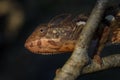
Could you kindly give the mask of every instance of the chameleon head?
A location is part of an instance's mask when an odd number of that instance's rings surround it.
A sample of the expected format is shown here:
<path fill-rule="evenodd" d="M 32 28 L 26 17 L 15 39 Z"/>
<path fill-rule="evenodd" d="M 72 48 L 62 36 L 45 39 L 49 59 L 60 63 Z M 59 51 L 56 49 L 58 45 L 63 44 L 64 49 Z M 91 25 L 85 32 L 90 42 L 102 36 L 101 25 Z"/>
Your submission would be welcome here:
<path fill-rule="evenodd" d="M 66 52 L 72 52 L 74 48 L 76 40 L 77 37 L 78 39 L 77 34 L 79 34 L 81 32 L 82 26 L 79 25 L 83 24 L 84 26 L 85 22 L 79 22 L 81 18 L 82 17 L 78 18 L 75 18 L 75 20 L 70 20 L 72 19 L 70 15 L 66 14 L 62 14 L 62 15 L 57 16 L 52 19 L 48 24 L 44 24 L 37 27 L 35 30 L 29 37 L 26 41 L 25 46 L 28 50 L 32 52 L 38 54 L 36 53 L 43 54 L 54 54 Z"/>
<path fill-rule="evenodd" d="M 41 53 L 45 54 L 44 53 L 48 54 L 49 53 L 56 52 L 56 48 L 57 49 L 61 46 L 59 45 L 60 43 L 60 39 L 59 38 L 55 39 L 47 38 L 46 35 L 48 31 L 49 26 L 48 28 L 47 25 L 41 25 L 39 26 L 35 29 L 35 30 L 28 38 L 25 43 L 25 47 L 30 51 L 34 53 L 38 53 L 43 54 Z"/>
<path fill-rule="evenodd" d="M 64 40 L 59 37 L 60 36 L 56 36 L 54 35 L 55 31 L 52 29 L 53 34 L 52 32 L 51 34 L 51 30 L 46 25 L 42 25 L 37 28 L 35 30 L 28 38 L 25 43 L 25 47 L 31 52 L 32 52 L 36 54 L 45 54 L 43 55 L 51 54 L 55 54 L 63 52 L 69 52 L 73 51 L 74 45 L 75 45 L 75 41 L 71 41 L 67 40 L 61 41 Z"/>

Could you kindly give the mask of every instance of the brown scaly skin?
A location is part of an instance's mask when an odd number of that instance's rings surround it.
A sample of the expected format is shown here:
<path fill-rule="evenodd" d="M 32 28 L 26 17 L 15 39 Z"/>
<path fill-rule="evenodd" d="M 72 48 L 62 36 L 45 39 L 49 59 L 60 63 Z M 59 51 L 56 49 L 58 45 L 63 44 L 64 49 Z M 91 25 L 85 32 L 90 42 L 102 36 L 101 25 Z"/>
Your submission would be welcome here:
<path fill-rule="evenodd" d="M 48 24 L 43 24 L 38 26 L 35 30 L 29 37 L 26 41 L 25 46 L 28 50 L 36 54 L 45 54 L 43 55 L 52 54 L 56 54 L 61 53 L 72 52 L 74 49 L 75 44 L 78 37 L 78 33 L 79 35 L 81 31 L 84 26 L 82 23 L 82 25 L 78 25 L 76 24 L 80 21 L 86 21 L 88 17 L 87 17 L 84 15 L 79 15 L 77 18 L 73 19 L 71 15 L 63 14 L 58 16 L 57 16 L 52 19 Z M 114 23 L 115 22 L 111 23 L 110 27 L 106 26 L 106 27 L 102 29 L 103 31 L 104 32 L 100 33 L 101 37 L 99 36 L 96 37 L 100 39 L 99 40 L 97 47 L 97 50 L 95 52 L 96 56 L 95 54 L 94 59 L 99 63 L 101 63 L 100 56 L 100 54 L 105 45 L 105 44 L 108 40 L 108 36 L 110 35 L 111 30 L 113 30 L 113 28 L 112 28 Z M 115 31 L 116 31 L 116 27 L 114 30 Z"/>
<path fill-rule="evenodd" d="M 111 41 L 114 45 L 115 44 L 120 43 L 120 9 L 116 14 L 115 18 L 116 20 L 112 23 L 111 28 L 112 35 L 111 33 L 112 36 Z"/>
<path fill-rule="evenodd" d="M 77 35 L 80 34 L 81 31 L 83 27 L 83 25 L 78 26 L 76 23 L 80 20 L 81 20 L 81 19 L 85 21 L 86 19 L 87 21 L 87 17 L 82 15 L 79 16 L 79 18 L 72 19 L 72 16 L 67 14 L 64 14 L 57 16 L 51 20 L 48 24 L 43 24 L 38 26 L 35 30 L 29 37 L 26 41 L 25 46 L 27 49 L 34 53 L 43 54 L 54 54 L 66 52 L 72 52 L 74 48 L 77 38 Z"/>

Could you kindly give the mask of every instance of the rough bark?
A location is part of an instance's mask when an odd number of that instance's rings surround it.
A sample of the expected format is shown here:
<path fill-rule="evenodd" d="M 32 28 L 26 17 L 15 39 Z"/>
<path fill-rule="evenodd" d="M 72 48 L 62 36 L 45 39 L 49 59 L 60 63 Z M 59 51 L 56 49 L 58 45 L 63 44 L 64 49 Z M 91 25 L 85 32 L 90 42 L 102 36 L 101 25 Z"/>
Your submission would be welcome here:
<path fill-rule="evenodd" d="M 94 33 L 97 28 L 99 23 L 101 19 L 101 17 L 103 13 L 105 8 L 108 1 L 109 0 L 98 0 L 95 6 L 95 7 L 92 12 L 87 22 L 80 35 L 79 36 L 77 43 L 75 47 L 75 49 L 72 54 L 71 56 L 65 64 L 61 69 L 58 74 L 57 73 L 54 79 L 55 80 L 75 80 L 78 76 L 82 74 L 82 70 L 85 66 L 86 65 L 88 64 L 89 60 L 89 59 L 87 51 L 90 43 L 92 39 Z"/>
<path fill-rule="evenodd" d="M 102 58 L 102 64 L 101 65 L 96 62 L 97 61 L 92 60 L 91 63 L 83 68 L 82 74 L 90 73 L 98 71 L 107 69 L 115 67 L 120 67 L 120 54 L 114 54 L 116 55 L 112 55 L 105 57 Z"/>

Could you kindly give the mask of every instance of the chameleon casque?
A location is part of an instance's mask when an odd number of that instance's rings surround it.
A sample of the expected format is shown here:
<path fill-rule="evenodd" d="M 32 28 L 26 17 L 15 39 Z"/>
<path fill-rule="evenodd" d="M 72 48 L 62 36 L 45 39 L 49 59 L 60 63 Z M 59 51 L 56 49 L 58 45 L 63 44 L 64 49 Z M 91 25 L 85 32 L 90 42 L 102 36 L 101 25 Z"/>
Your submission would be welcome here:
<path fill-rule="evenodd" d="M 36 54 L 45 54 L 43 55 L 51 54 L 64 53 L 68 52 L 72 52 L 74 49 L 77 38 L 85 24 L 88 18 L 86 15 L 80 15 L 75 18 L 74 18 L 69 14 L 64 14 L 57 16 L 52 19 L 49 23 L 39 25 L 34 31 L 28 38 L 25 43 L 25 47 L 30 51 Z M 110 39 L 109 41 L 113 42 L 111 43 L 116 43 L 120 42 L 120 12 L 118 12 L 117 14 L 116 12 L 115 19 L 112 21 L 111 21 L 109 25 L 104 25 L 101 30 L 99 29 L 97 30 L 95 35 L 98 35 L 93 39 L 98 39 L 98 43 L 97 48 L 95 53 L 98 55 L 100 55 L 100 53 L 108 39 Z M 112 35 L 112 37 L 108 37 L 111 35 Z"/>

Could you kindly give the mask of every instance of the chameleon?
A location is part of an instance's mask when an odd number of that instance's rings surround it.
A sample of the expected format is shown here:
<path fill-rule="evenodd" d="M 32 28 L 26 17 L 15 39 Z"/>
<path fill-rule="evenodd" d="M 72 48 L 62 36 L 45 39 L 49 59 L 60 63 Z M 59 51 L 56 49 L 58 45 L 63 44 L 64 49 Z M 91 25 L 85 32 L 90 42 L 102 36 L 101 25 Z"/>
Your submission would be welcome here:
<path fill-rule="evenodd" d="M 79 15 L 78 17 L 73 19 L 73 16 L 70 14 L 62 14 L 60 15 L 59 15 L 55 17 L 47 24 L 42 24 L 38 26 L 35 30 L 28 38 L 25 43 L 25 47 L 29 50 L 34 53 L 45 54 L 54 54 L 68 52 L 72 52 L 74 48 L 76 41 L 78 37 L 78 33 L 79 35 L 82 29 L 85 24 L 88 17 L 83 15 Z"/>
<path fill-rule="evenodd" d="M 28 38 L 25 43 L 25 47 L 30 51 L 33 53 L 37 54 L 41 54 L 45 55 L 54 54 L 63 53 L 72 52 L 74 49 L 78 36 L 81 32 L 85 25 L 88 18 L 88 16 L 81 14 L 78 16 L 74 18 L 70 15 L 72 14 L 63 14 L 55 17 L 51 20 L 50 21 L 49 23 L 41 24 L 38 26 Z M 120 17 L 120 13 L 118 14 L 116 14 L 115 19 L 109 24 L 111 25 L 104 25 L 101 30 L 99 28 L 96 32 L 94 39 L 98 39 L 98 42 L 94 58 L 98 58 L 96 59 L 100 60 L 100 57 L 99 57 L 102 50 L 108 40 L 110 35 L 114 36 L 111 38 L 110 39 L 111 42 L 114 43 L 120 42 L 120 37 L 119 39 L 120 31 L 120 27 L 118 23 L 120 23 L 119 19 Z M 117 40 L 116 38 L 117 36 Z"/>

